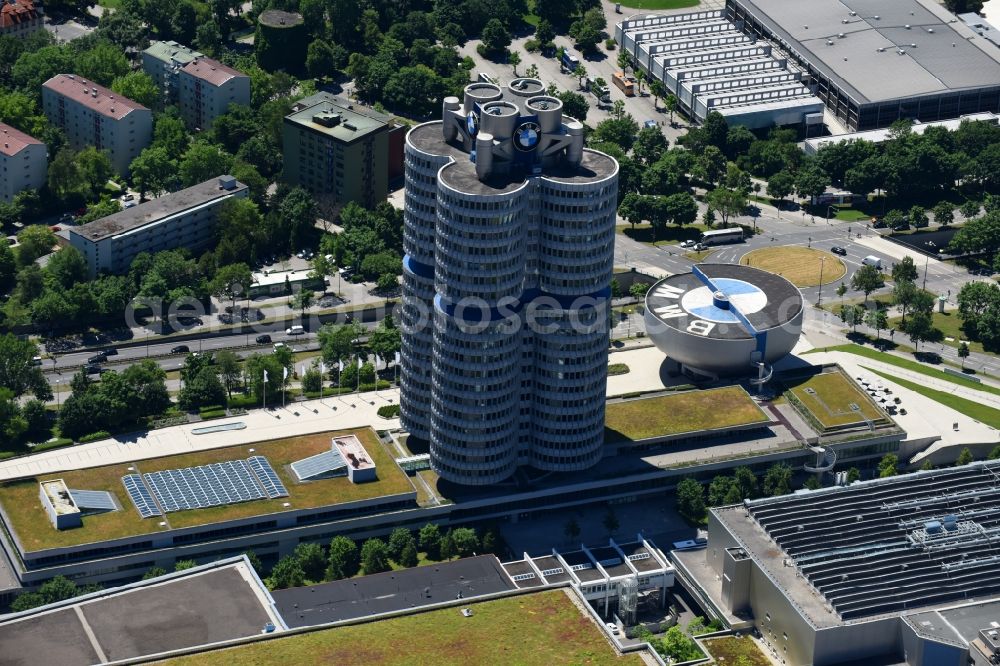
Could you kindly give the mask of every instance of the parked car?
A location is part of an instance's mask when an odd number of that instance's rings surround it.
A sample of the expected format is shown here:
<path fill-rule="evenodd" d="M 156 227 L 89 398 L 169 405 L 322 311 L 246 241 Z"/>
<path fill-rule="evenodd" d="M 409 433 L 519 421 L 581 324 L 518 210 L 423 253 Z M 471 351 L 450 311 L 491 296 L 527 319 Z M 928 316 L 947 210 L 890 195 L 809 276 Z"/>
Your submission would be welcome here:
<path fill-rule="evenodd" d="M 842 256 L 846 256 L 848 251 L 844 248 L 839 246 L 833 246 L 830 251 L 835 254 Z"/>
<path fill-rule="evenodd" d="M 611 634 L 617 636 L 619 633 L 619 629 L 616 623 L 608 622 L 606 624 L 607 629 L 609 630 Z"/>
<path fill-rule="evenodd" d="M 682 248 L 690 248 L 696 245 L 696 241 L 688 239 L 690 240 L 681 241 L 680 246 Z"/>
<path fill-rule="evenodd" d="M 705 245 L 699 242 L 694 245 L 692 249 L 695 251 L 699 252 L 709 249 Z"/>
<path fill-rule="evenodd" d="M 271 343 L 272 339 L 269 334 L 264 334 L 256 337 L 255 340 L 257 344 L 267 344 Z"/>
<path fill-rule="evenodd" d="M 273 350 L 276 352 L 281 349 L 285 348 L 288 345 L 286 345 L 282 342 L 278 342 L 273 344 Z"/>
<path fill-rule="evenodd" d="M 171 351 L 172 354 L 189 353 L 190 349 L 187 345 L 179 345 L 172 348 Z"/>

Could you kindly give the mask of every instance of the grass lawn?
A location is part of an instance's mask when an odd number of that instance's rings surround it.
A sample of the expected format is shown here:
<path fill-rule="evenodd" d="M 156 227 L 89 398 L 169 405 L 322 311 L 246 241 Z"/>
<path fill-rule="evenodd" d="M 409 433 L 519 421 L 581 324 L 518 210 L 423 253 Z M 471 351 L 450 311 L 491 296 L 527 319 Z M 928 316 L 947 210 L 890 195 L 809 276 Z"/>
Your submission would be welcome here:
<path fill-rule="evenodd" d="M 846 268 L 843 262 L 830 252 L 796 246 L 762 248 L 752 251 L 741 259 L 740 263 L 781 275 L 800 288 L 819 285 L 822 277 L 822 283 L 826 284 L 842 279 L 846 273 Z"/>
<path fill-rule="evenodd" d="M 871 220 L 871 216 L 865 212 L 851 208 L 838 208 L 835 217 L 838 220 L 855 222 L 862 221 L 867 222 Z"/>
<path fill-rule="evenodd" d="M 609 365 L 607 375 L 611 376 L 628 374 L 630 371 L 629 365 L 622 363 L 613 363 Z"/>
<path fill-rule="evenodd" d="M 770 666 L 772 662 L 767 656 L 763 654 L 751 638 L 747 636 L 737 638 L 733 636 L 724 637 L 705 640 L 703 643 L 712 658 L 719 664 L 732 664 L 741 663 L 747 666 Z M 742 658 L 743 662 L 736 662 Z"/>
<path fill-rule="evenodd" d="M 296 481 L 288 466 L 291 462 L 328 450 L 331 436 L 348 433 L 321 433 L 252 444 L 256 453 L 249 453 L 250 445 L 231 447 L 47 475 L 34 479 L 12 482 L 0 486 L 0 504 L 11 519 L 12 526 L 27 551 L 81 544 L 161 531 L 158 522 L 166 520 L 170 528 L 180 528 L 279 512 L 341 503 L 413 491 L 413 486 L 369 428 L 350 432 L 357 435 L 377 465 L 378 481 L 354 485 L 345 477 L 302 483 Z M 261 454 L 268 459 L 290 493 L 290 497 L 261 500 L 215 507 L 166 513 L 166 517 L 141 519 L 124 488 L 120 477 L 130 473 L 145 473 L 244 458 Z M 62 477 L 70 488 L 110 491 L 124 510 L 84 517 L 82 528 L 60 531 L 53 528 L 38 499 L 38 481 Z M 285 501 L 291 504 L 290 510 L 282 506 Z"/>
<path fill-rule="evenodd" d="M 645 10 L 667 10 L 692 7 L 699 5 L 699 0 L 626 0 L 621 3 L 623 8 L 629 8 Z"/>
<path fill-rule="evenodd" d="M 611 441 L 625 439 L 636 440 L 708 429 L 714 429 L 768 421 L 769 419 L 741 386 L 732 386 L 716 389 L 688 391 L 671 395 L 609 403 L 606 408 L 606 440 Z"/>
<path fill-rule="evenodd" d="M 337 663 L 342 666 L 375 664 L 390 666 L 434 664 L 438 666 L 478 664 L 584 664 L 595 666 L 644 663 L 639 655 L 618 656 L 595 623 L 582 613 L 563 590 L 553 590 L 533 594 L 466 605 L 474 614 L 466 619 L 456 607 L 363 624 L 306 633 L 286 638 L 277 638 L 223 651 L 207 652 L 179 658 L 172 662 L 179 666 L 226 663 L 238 663 L 244 666 L 271 664 Z"/>
<path fill-rule="evenodd" d="M 945 337 L 952 337 L 952 341 L 942 339 L 941 343 L 958 349 L 961 340 L 966 339 L 965 333 L 961 330 L 962 321 L 956 311 L 941 313 L 935 310 L 932 314 L 932 322 L 934 327 L 939 329 Z M 969 349 L 974 352 L 985 353 L 993 353 L 984 351 L 982 344 L 974 341 L 968 340 Z M 899 328 L 902 317 L 895 317 L 889 320 L 889 326 Z"/>
<path fill-rule="evenodd" d="M 697 252 L 689 252 L 685 253 L 685 257 L 695 262 L 700 262 L 702 261 L 712 254 L 716 252 L 719 248 L 715 247 L 701 251 Z"/>
<path fill-rule="evenodd" d="M 1000 410 L 982 404 L 965 398 L 959 397 L 947 392 L 929 388 L 923 385 L 866 367 L 866 369 L 888 380 L 900 385 L 969 417 L 994 428 L 1000 428 Z"/>
<path fill-rule="evenodd" d="M 815 375 L 795 383 L 791 381 L 786 384 L 791 393 L 822 427 L 829 428 L 863 422 L 862 416 L 876 422 L 884 420 L 885 416 L 868 395 L 855 386 L 852 381 L 839 371 L 834 371 Z M 851 405 L 857 405 L 858 410 L 851 409 Z"/>
<path fill-rule="evenodd" d="M 824 289 L 823 302 L 819 308 L 839 315 L 842 304 L 848 306 L 858 304 L 863 305 L 865 301 L 864 297 L 846 298 L 842 299 L 836 295 L 834 287 L 829 294 Z M 886 293 L 882 294 L 873 294 L 869 296 L 868 301 L 869 304 L 876 302 L 881 303 L 884 307 L 888 308 L 893 306 L 893 299 L 891 293 Z"/>
<path fill-rule="evenodd" d="M 811 352 L 832 351 L 838 351 L 850 353 L 923 374 L 927 376 L 1000 396 L 1000 389 L 990 385 L 976 382 L 970 379 L 948 373 L 929 367 L 918 362 L 878 351 L 864 346 L 853 344 L 845 344 L 832 347 L 818 348 Z"/>

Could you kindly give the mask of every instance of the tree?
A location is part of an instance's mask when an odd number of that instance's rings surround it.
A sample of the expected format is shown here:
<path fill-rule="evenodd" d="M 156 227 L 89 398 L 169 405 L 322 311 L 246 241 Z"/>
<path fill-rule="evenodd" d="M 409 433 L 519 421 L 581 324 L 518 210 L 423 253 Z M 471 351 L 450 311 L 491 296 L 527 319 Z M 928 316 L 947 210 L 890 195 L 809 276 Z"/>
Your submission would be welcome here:
<path fill-rule="evenodd" d="M 932 210 L 935 222 L 943 226 L 950 225 L 954 220 L 954 212 L 955 208 L 952 203 L 943 200 L 934 206 Z"/>
<path fill-rule="evenodd" d="M 861 476 L 859 468 L 852 467 L 847 470 L 847 483 L 849 484 L 854 482 L 860 480 Z"/>
<path fill-rule="evenodd" d="M 658 161 L 669 147 L 669 143 L 663 133 L 658 126 L 643 127 L 637 134 L 633 148 L 633 156 L 648 165 L 652 164 Z"/>
<path fill-rule="evenodd" d="M 24 228 L 17 234 L 18 244 L 18 260 L 21 265 L 27 265 L 32 263 L 40 257 L 49 254 L 56 245 L 56 237 L 49 227 L 42 225 L 32 225 Z"/>
<path fill-rule="evenodd" d="M 692 524 L 700 524 L 704 520 L 706 512 L 704 497 L 704 489 L 695 479 L 688 477 L 680 481 L 675 490 L 678 512 L 685 520 Z"/>
<path fill-rule="evenodd" d="M 338 56 L 331 45 L 326 41 L 322 39 L 315 39 L 308 45 L 305 64 L 308 75 L 314 78 L 322 78 L 331 75 L 337 67 L 338 63 Z"/>
<path fill-rule="evenodd" d="M 787 494 L 791 492 L 792 468 L 786 463 L 778 463 L 769 467 L 765 475 L 763 483 L 763 491 L 766 496 L 778 496 Z"/>
<path fill-rule="evenodd" d="M 740 466 L 734 472 L 734 480 L 735 486 L 739 492 L 739 496 L 742 500 L 755 498 L 759 495 L 757 480 L 751 469 L 745 466 Z"/>
<path fill-rule="evenodd" d="M 788 171 L 780 171 L 771 176 L 767 183 L 767 189 L 768 195 L 782 201 L 792 193 L 794 185 L 794 178 Z"/>
<path fill-rule="evenodd" d="M 419 530 L 418 538 L 420 549 L 426 552 L 431 559 L 438 559 L 440 556 L 441 535 L 439 527 L 435 524 L 429 523 Z"/>
<path fill-rule="evenodd" d="M 863 292 L 866 306 L 869 295 L 880 288 L 884 287 L 884 280 L 882 274 L 878 268 L 872 265 L 861 265 L 851 278 L 851 285 L 852 289 Z"/>
<path fill-rule="evenodd" d="M 197 184 L 230 172 L 233 165 L 232 156 L 213 145 L 203 141 L 198 141 L 190 145 L 179 163 L 179 174 L 183 185 L 187 187 Z"/>
<path fill-rule="evenodd" d="M 504 53 L 511 42 L 511 37 L 506 28 L 500 20 L 494 18 L 489 20 L 483 29 L 481 36 L 483 46 L 487 54 L 491 56 L 495 56 Z"/>
<path fill-rule="evenodd" d="M 159 107 L 161 98 L 160 91 L 151 77 L 146 73 L 139 71 L 131 71 L 114 79 L 111 83 L 111 89 L 122 96 L 135 101 L 150 108 Z"/>
<path fill-rule="evenodd" d="M 178 406 L 187 411 L 193 411 L 202 407 L 226 404 L 228 394 L 213 367 L 203 367 L 195 374 L 185 380 L 178 396 Z"/>
<path fill-rule="evenodd" d="M 155 566 L 151 568 L 143 575 L 142 580 L 148 580 L 160 577 L 167 574 L 167 571 L 161 567 Z"/>
<path fill-rule="evenodd" d="M 901 325 L 905 326 L 907 313 L 916 299 L 917 298 L 918 290 L 914 282 L 908 279 L 901 279 L 897 279 L 893 287 L 893 302 L 900 310 L 902 317 Z"/>
<path fill-rule="evenodd" d="M 900 261 L 894 264 L 891 273 L 893 281 L 907 280 L 911 281 L 915 281 L 919 275 L 913 259 L 910 255 L 905 255 Z"/>
<path fill-rule="evenodd" d="M 387 571 L 391 569 L 388 559 L 388 548 L 384 542 L 377 538 L 370 538 L 363 543 L 361 551 L 361 560 L 363 569 L 366 575 Z"/>
<path fill-rule="evenodd" d="M 910 208 L 908 215 L 910 224 L 915 228 L 924 228 L 929 225 L 929 221 L 925 209 L 919 205 L 915 205 Z"/>
<path fill-rule="evenodd" d="M 303 572 L 306 579 L 316 582 L 322 581 L 327 564 L 327 558 L 321 545 L 316 543 L 299 543 L 294 550 L 294 555 Z"/>
<path fill-rule="evenodd" d="M 190 559 L 189 559 L 175 561 L 174 570 L 176 572 L 184 571 L 195 567 L 198 566 L 197 561 Z"/>
<path fill-rule="evenodd" d="M 130 171 L 133 185 L 140 195 L 140 199 L 145 198 L 147 191 L 155 196 L 173 188 L 178 180 L 178 167 L 175 161 L 170 158 L 166 148 L 155 145 L 144 149 L 130 164 Z"/>
<path fill-rule="evenodd" d="M 302 187 L 294 187 L 282 200 L 278 207 L 279 216 L 283 219 L 287 227 L 288 238 L 290 239 L 290 247 L 293 251 L 303 248 L 308 244 L 309 236 L 318 216 L 318 210 L 316 202 L 312 195 Z"/>
<path fill-rule="evenodd" d="M 581 533 L 581 529 L 578 523 L 575 519 L 571 518 L 564 526 L 564 534 L 566 537 L 568 542 L 573 543 L 578 539 Z"/>
<path fill-rule="evenodd" d="M 610 536 L 616 532 L 620 526 L 619 521 L 613 509 L 608 508 L 602 520 L 602 524 Z"/>
<path fill-rule="evenodd" d="M 650 288 L 650 284 L 643 282 L 636 282 L 630 287 L 629 292 L 632 297 L 637 300 L 642 300 Z"/>
<path fill-rule="evenodd" d="M 830 183 L 830 177 L 817 165 L 812 161 L 804 168 L 799 169 L 795 176 L 795 188 L 797 195 L 801 198 L 813 200 L 823 194 Z"/>
<path fill-rule="evenodd" d="M 227 396 L 231 397 L 233 389 L 238 383 L 241 375 L 241 369 L 239 360 L 235 353 L 229 350 L 221 350 L 216 355 L 216 366 L 226 390 Z"/>
<path fill-rule="evenodd" d="M 42 400 L 48 400 L 52 398 L 52 393 L 40 367 L 33 364 L 33 358 L 38 355 L 38 347 L 29 340 L 22 340 L 10 333 L 0 336 L 0 387 L 11 391 L 14 398 L 18 398 L 30 391 L 38 398 Z"/>
<path fill-rule="evenodd" d="M 110 86 L 115 79 L 126 76 L 130 71 L 129 63 L 121 49 L 107 41 L 99 41 L 95 46 L 86 50 L 74 59 L 73 70 L 79 75 L 105 86 Z"/>
<path fill-rule="evenodd" d="M 605 20 L 602 10 L 596 7 L 589 10 L 579 19 L 570 25 L 569 34 L 574 40 L 574 46 L 582 52 L 587 53 L 595 53 L 598 42 L 602 39 Z M 640 70 L 635 72 L 638 76 Z"/>
<path fill-rule="evenodd" d="M 563 115 L 582 120 L 585 119 L 589 109 L 589 104 L 584 96 L 578 93 L 568 90 L 557 92 L 555 96 L 563 103 Z"/>
<path fill-rule="evenodd" d="M 955 465 L 958 466 L 966 465 L 974 461 L 973 455 L 971 451 L 968 447 L 964 447 L 957 458 Z"/>
<path fill-rule="evenodd" d="M 349 358 L 354 354 L 354 343 L 363 334 L 365 329 L 357 321 L 351 324 L 337 325 L 327 324 L 322 326 L 317 335 L 324 361 L 332 365 Z"/>
<path fill-rule="evenodd" d="M 388 552 L 390 557 L 398 562 L 402 552 L 408 544 L 416 542 L 409 529 L 399 527 L 394 529 L 390 535 L 388 543 Z"/>
<path fill-rule="evenodd" d="M 897 475 L 897 469 L 899 462 L 898 456 L 890 453 L 883 456 L 877 466 L 879 478 L 885 478 Z M 850 480 L 850 473 L 849 475 L 849 482 Z"/>
<path fill-rule="evenodd" d="M 638 125 L 630 115 L 623 113 L 617 118 L 613 112 L 613 117 L 601 121 L 596 127 L 591 138 L 596 142 L 608 142 L 619 145 L 626 152 L 630 150 L 635 140 L 638 130 Z"/>
<path fill-rule="evenodd" d="M 713 507 L 722 505 L 727 503 L 727 498 L 734 487 L 734 482 L 733 478 L 727 475 L 720 474 L 712 478 L 708 488 L 708 505 Z"/>
<path fill-rule="evenodd" d="M 396 327 L 391 315 L 387 315 L 369 335 L 369 347 L 376 356 L 380 358 L 387 364 L 394 358 L 396 353 L 400 351 L 401 347 L 401 334 L 400 329 Z"/>
<path fill-rule="evenodd" d="M 874 308 L 866 310 L 864 317 L 864 322 L 871 328 L 876 329 L 877 340 L 880 340 L 880 331 L 888 327 L 888 319 L 885 310 L 876 303 Z"/>
<path fill-rule="evenodd" d="M 522 62 L 520 54 L 516 51 L 512 51 L 508 56 L 508 62 L 512 67 L 513 73 L 516 78 L 518 76 L 517 69 L 518 65 Z"/>
<path fill-rule="evenodd" d="M 857 325 L 863 323 L 866 310 L 865 307 L 859 304 L 854 304 L 850 305 L 841 305 L 839 316 L 843 322 L 852 327 L 852 331 L 856 331 Z"/>
<path fill-rule="evenodd" d="M 915 349 L 919 349 L 920 342 L 929 341 L 935 339 L 940 332 L 933 326 L 932 317 L 929 312 L 921 311 L 915 311 L 903 329 L 911 341 L 914 345 Z"/>
<path fill-rule="evenodd" d="M 674 114 L 679 107 L 679 99 L 672 93 L 666 96 L 664 100 L 664 104 L 670 115 L 669 120 L 672 127 L 674 123 Z"/>
<path fill-rule="evenodd" d="M 719 183 L 726 171 L 727 162 L 724 154 L 718 147 L 709 145 L 711 146 L 705 146 L 696 159 L 696 162 L 694 170 L 698 178 L 710 184 Z"/>
<path fill-rule="evenodd" d="M 959 346 L 957 354 L 962 360 L 962 370 L 964 370 L 966 360 L 970 354 L 970 350 L 968 344 L 964 341 L 962 341 Z"/>
<path fill-rule="evenodd" d="M 86 282 L 88 275 L 88 266 L 81 252 L 72 246 L 64 247 L 53 253 L 45 267 L 45 271 L 61 289 L 68 290 L 76 284 Z"/>
<path fill-rule="evenodd" d="M 357 546 L 354 541 L 344 536 L 336 536 L 331 540 L 328 552 L 328 565 L 325 576 L 329 580 L 338 580 L 354 576 L 359 570 L 359 558 Z"/>
<path fill-rule="evenodd" d="M 287 555 L 279 560 L 272 570 L 270 577 L 266 581 L 269 589 L 273 590 L 290 588 L 302 586 L 305 581 L 305 574 L 297 557 L 293 555 Z"/>
<path fill-rule="evenodd" d="M 467 557 L 472 555 L 479 549 L 479 540 L 474 529 L 468 528 L 455 528 L 451 533 L 451 539 L 455 549 L 456 554 L 460 557 Z"/>
<path fill-rule="evenodd" d="M 716 211 L 721 215 L 723 227 L 727 227 L 730 216 L 742 214 L 745 206 L 745 199 L 741 193 L 724 188 L 717 188 L 706 194 L 706 201 L 711 209 Z"/>

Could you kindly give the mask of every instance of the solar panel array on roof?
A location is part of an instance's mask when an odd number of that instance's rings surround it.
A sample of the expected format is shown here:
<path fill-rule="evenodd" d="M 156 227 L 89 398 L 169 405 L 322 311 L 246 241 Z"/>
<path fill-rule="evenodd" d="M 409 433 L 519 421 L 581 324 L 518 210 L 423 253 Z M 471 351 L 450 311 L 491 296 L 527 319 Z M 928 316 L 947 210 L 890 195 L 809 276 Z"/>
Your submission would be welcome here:
<path fill-rule="evenodd" d="M 113 511 L 118 508 L 111 493 L 104 491 L 95 491 L 68 489 L 73 501 L 80 510 L 94 512 Z"/>
<path fill-rule="evenodd" d="M 143 482 L 141 476 L 137 474 L 130 474 L 122 477 L 122 481 L 129 495 L 140 514 L 141 518 L 147 518 L 162 515 L 162 512 L 156 504 L 151 495 L 148 489 Z"/>
<path fill-rule="evenodd" d="M 299 480 L 305 480 L 335 476 L 347 475 L 347 463 L 337 450 L 333 449 L 292 463 L 291 467 Z"/>
<path fill-rule="evenodd" d="M 249 466 L 263 486 L 265 492 L 269 498 L 275 498 L 289 495 L 288 491 L 272 467 L 267 459 L 261 456 L 251 456 L 247 461 Z"/>
<path fill-rule="evenodd" d="M 748 503 L 749 514 L 788 555 L 799 570 L 845 620 L 924 607 L 945 602 L 1000 593 L 1000 474 L 1000 461 L 918 473 L 899 478 Z"/>
<path fill-rule="evenodd" d="M 144 474 L 144 480 L 151 489 L 159 504 L 167 512 L 210 507 L 265 498 L 264 494 L 244 460 L 236 460 L 195 467 L 169 470 Z"/>

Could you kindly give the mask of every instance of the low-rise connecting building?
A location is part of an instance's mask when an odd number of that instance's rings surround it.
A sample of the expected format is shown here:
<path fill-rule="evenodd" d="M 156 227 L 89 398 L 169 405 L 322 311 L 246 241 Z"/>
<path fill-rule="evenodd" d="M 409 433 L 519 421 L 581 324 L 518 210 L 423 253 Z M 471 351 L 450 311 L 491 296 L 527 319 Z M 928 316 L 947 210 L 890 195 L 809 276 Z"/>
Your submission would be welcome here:
<path fill-rule="evenodd" d="M 222 176 L 202 183 L 146 202 L 69 230 L 70 244 L 84 254 L 91 277 L 101 273 L 120 273 L 128 270 L 134 257 L 141 252 L 151 253 L 182 247 L 195 250 L 208 246 L 214 238 L 214 229 L 221 204 L 230 199 L 248 197 L 248 187 L 231 176 Z"/>
<path fill-rule="evenodd" d="M 58 74 L 44 83 L 42 92 L 43 110 L 48 120 L 65 132 L 70 146 L 77 150 L 90 146 L 106 151 L 116 172 L 123 176 L 128 174 L 131 162 L 152 141 L 152 111 L 144 106 L 93 82 L 71 74 Z"/>
<path fill-rule="evenodd" d="M 27 189 L 40 189 L 46 183 L 47 169 L 47 149 L 44 143 L 11 126 L 0 122 L 0 186 L 0 201 L 9 202 L 20 192 Z"/>

